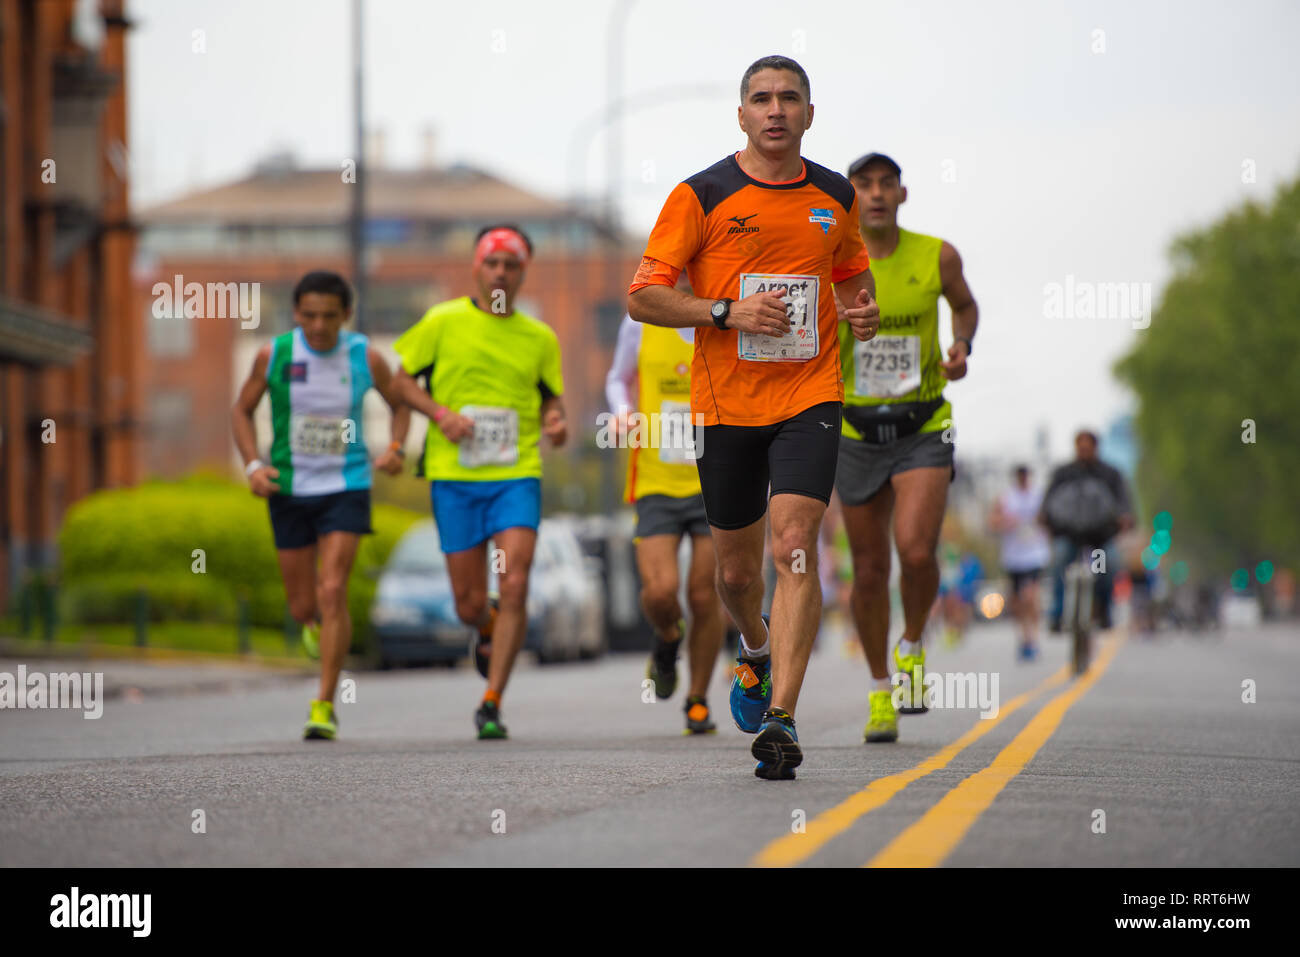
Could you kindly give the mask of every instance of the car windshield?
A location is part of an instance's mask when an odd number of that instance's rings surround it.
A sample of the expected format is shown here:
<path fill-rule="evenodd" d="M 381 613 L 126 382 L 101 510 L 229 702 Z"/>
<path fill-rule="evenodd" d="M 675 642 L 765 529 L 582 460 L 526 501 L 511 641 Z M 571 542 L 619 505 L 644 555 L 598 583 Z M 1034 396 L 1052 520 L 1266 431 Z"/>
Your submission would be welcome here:
<path fill-rule="evenodd" d="M 388 564 L 390 570 L 413 573 L 436 573 L 444 571 L 446 567 L 445 557 L 439 547 L 439 540 L 434 528 L 430 525 L 413 529 L 404 536 L 394 550 Z"/>

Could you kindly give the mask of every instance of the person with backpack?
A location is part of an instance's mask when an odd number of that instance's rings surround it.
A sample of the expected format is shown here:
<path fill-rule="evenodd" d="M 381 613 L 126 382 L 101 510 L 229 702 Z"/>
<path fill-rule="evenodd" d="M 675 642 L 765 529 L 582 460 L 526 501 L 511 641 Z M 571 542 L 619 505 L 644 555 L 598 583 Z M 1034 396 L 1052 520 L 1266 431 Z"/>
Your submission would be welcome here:
<path fill-rule="evenodd" d="M 1095 433 L 1085 429 L 1078 432 L 1075 438 L 1076 459 L 1055 469 L 1043 498 L 1040 520 L 1053 536 L 1052 557 L 1053 601 L 1049 617 L 1052 632 L 1060 632 L 1064 601 L 1064 570 L 1082 548 L 1105 551 L 1105 563 L 1096 573 L 1095 606 L 1100 628 L 1112 628 L 1111 603 L 1113 584 L 1111 568 L 1118 559 L 1112 541 L 1119 532 L 1133 527 L 1132 505 L 1127 484 L 1119 471 L 1098 458 L 1098 440 Z"/>

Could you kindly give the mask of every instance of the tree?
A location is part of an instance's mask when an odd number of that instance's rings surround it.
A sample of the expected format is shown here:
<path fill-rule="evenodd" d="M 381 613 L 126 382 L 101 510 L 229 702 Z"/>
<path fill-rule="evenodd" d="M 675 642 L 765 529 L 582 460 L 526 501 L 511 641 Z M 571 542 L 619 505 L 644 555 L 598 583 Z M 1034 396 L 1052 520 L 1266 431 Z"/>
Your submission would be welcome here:
<path fill-rule="evenodd" d="M 1269 558 L 1277 566 L 1297 566 L 1300 551 L 1300 181 L 1280 187 L 1270 206 L 1248 203 L 1207 228 L 1176 238 L 1171 250 L 1175 272 L 1150 323 L 1131 352 L 1116 364 L 1115 374 L 1134 389 L 1140 403 L 1135 422 L 1141 455 L 1136 479 L 1153 512 L 1163 508 L 1172 513 L 1175 548 L 1207 572 L 1219 574 Z"/>

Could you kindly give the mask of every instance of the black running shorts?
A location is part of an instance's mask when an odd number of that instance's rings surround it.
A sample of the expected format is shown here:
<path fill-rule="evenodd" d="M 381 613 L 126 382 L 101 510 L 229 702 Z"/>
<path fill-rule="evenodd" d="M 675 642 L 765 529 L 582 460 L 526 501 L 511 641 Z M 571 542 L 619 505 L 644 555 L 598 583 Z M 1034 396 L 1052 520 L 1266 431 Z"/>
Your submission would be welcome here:
<path fill-rule="evenodd" d="M 767 426 L 704 425 L 697 463 L 709 526 L 732 531 L 753 524 L 765 515 L 769 494 L 798 493 L 828 503 L 835 479 L 841 423 L 841 403 L 831 401 L 811 407 L 789 419 Z"/>

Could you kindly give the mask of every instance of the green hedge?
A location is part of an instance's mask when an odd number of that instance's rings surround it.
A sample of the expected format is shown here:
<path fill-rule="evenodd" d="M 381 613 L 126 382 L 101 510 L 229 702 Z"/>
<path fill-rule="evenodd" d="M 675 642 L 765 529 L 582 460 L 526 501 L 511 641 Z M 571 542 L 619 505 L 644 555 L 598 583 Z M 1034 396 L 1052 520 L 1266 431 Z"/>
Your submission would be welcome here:
<path fill-rule="evenodd" d="M 287 608 L 265 501 L 251 496 L 245 486 L 203 476 L 177 482 L 153 482 L 127 489 L 98 491 L 70 508 L 58 537 L 61 557 L 61 621 L 106 623 L 134 621 L 137 591 L 143 587 L 148 593 L 151 620 L 235 620 L 238 595 L 248 599 L 252 625 L 282 627 Z M 389 505 L 372 506 L 373 535 L 363 537 L 349 585 L 349 605 L 354 627 L 353 651 L 365 654 L 370 648 L 369 609 L 376 585 L 375 576 L 404 532 L 421 514 Z M 195 549 L 204 550 L 205 574 L 194 573 Z"/>

